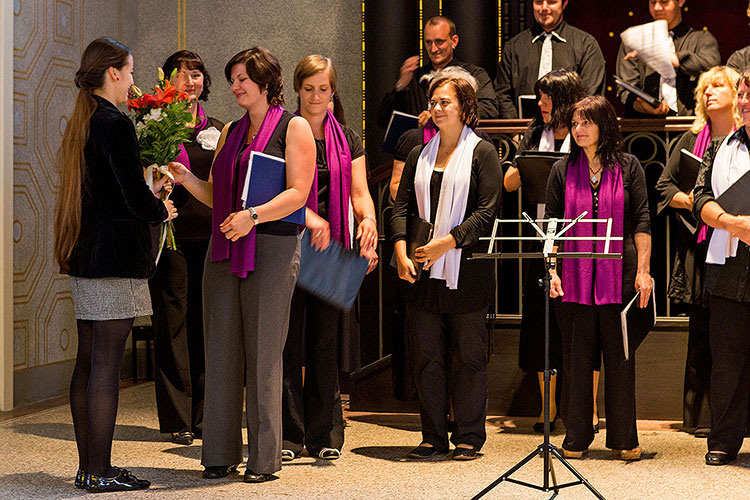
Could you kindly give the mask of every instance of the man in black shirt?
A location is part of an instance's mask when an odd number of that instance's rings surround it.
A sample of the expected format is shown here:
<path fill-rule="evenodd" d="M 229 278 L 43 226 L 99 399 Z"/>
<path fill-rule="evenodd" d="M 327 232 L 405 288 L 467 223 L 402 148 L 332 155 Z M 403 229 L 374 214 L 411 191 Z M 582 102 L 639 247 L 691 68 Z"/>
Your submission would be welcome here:
<path fill-rule="evenodd" d="M 750 45 L 734 52 L 727 60 L 727 66 L 728 66 L 736 70 L 741 74 L 745 71 L 750 69 Z M 750 19 L 750 2 L 749 4 L 746 13 Z"/>
<path fill-rule="evenodd" d="M 429 72 L 442 69 L 448 66 L 458 66 L 469 72 L 477 80 L 477 95 L 479 103 L 479 118 L 497 118 L 497 108 L 493 86 L 485 70 L 475 65 L 453 59 L 453 53 L 459 41 L 454 22 L 445 16 L 437 16 L 430 19 L 425 23 L 423 39 L 430 63 L 419 67 L 419 56 L 414 56 L 405 60 L 401 67 L 399 77 L 392 91 L 386 94 L 378 112 L 378 123 L 382 128 L 386 127 L 394 110 L 418 116 L 420 128 L 429 120 L 427 92 L 427 83 L 419 80 Z"/>
<path fill-rule="evenodd" d="M 562 16 L 568 0 L 534 0 L 533 7 L 535 22 L 534 26 L 520 33 L 510 40 L 503 48 L 495 82 L 495 88 L 501 118 L 516 118 L 520 115 L 517 107 L 519 95 L 534 95 L 534 85 L 538 79 L 553 70 L 564 69 L 577 72 L 583 81 L 589 95 L 603 95 L 605 78 L 605 62 L 601 49 L 593 36 L 566 23 Z"/>
<path fill-rule="evenodd" d="M 653 20 L 666 20 L 674 45 L 674 52 L 672 56 L 672 64 L 676 71 L 676 110 L 678 115 L 687 116 L 694 114 L 694 92 L 698 78 L 702 72 L 721 63 L 717 40 L 707 31 L 695 30 L 683 24 L 682 9 L 686 0 L 649 0 L 649 11 Z M 653 107 L 626 90 L 619 89 L 618 97 L 625 106 L 627 117 L 644 117 L 665 116 L 670 110 L 667 101 L 660 92 L 661 84 L 660 74 L 637 58 L 637 52 L 628 52 L 622 43 L 618 52 L 616 73 L 620 79 L 642 89 L 648 94 L 659 97 L 662 101 L 658 107 Z"/>

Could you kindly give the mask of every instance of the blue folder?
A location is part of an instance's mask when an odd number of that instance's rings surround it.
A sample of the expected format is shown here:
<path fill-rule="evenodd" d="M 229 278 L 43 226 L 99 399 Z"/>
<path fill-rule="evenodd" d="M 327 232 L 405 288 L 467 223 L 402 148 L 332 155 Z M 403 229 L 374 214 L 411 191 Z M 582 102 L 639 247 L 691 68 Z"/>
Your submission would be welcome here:
<path fill-rule="evenodd" d="M 350 309 L 355 301 L 368 267 L 368 259 L 360 256 L 358 252 L 346 249 L 333 239 L 326 250 L 317 251 L 310 244 L 310 231 L 305 231 L 302 238 L 301 249 L 300 271 L 297 280 L 297 286 L 327 302 L 342 309 Z"/>
<path fill-rule="evenodd" d="M 287 188 L 286 177 L 286 168 L 284 159 L 253 151 L 250 155 L 248 168 L 243 191 L 243 208 L 260 205 L 268 202 Z M 305 205 L 301 208 L 280 220 L 299 224 L 305 224 Z"/>

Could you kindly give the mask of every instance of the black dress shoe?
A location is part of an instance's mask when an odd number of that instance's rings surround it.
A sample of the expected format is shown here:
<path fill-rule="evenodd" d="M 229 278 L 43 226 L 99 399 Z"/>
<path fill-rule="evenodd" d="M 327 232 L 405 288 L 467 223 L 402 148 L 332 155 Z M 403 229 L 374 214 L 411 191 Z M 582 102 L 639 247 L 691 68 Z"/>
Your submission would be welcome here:
<path fill-rule="evenodd" d="M 125 469 L 118 468 L 118 474 L 114 477 L 101 477 L 90 474 L 85 489 L 91 493 L 99 493 L 119 491 L 131 491 L 145 489 L 149 488 L 151 484 L 148 480 L 140 480 Z"/>
<path fill-rule="evenodd" d="M 693 434 L 696 438 L 707 438 L 710 434 L 711 430 L 710 427 L 699 427 L 701 428 L 696 428 Z"/>
<path fill-rule="evenodd" d="M 236 465 L 229 465 L 225 466 L 215 466 L 205 467 L 202 476 L 207 479 L 217 479 L 226 477 L 230 472 L 236 472 Z"/>
<path fill-rule="evenodd" d="M 278 479 L 278 477 L 272 474 L 257 474 L 248 469 L 244 474 L 243 481 L 247 483 L 260 483 Z"/>
<path fill-rule="evenodd" d="M 439 454 L 444 453 L 439 451 L 436 447 L 428 446 L 422 446 L 420 445 L 409 452 L 406 456 L 407 458 L 418 459 L 424 459 L 431 458 Z"/>
<path fill-rule="evenodd" d="M 709 451 L 705 456 L 705 461 L 707 465 L 711 465 L 716 466 L 725 465 L 731 462 L 732 458 L 726 453 L 722 452 L 713 452 Z"/>
<path fill-rule="evenodd" d="M 475 448 L 455 447 L 453 455 L 453 460 L 465 461 L 472 460 L 476 459 L 478 456 L 478 452 Z"/>
<path fill-rule="evenodd" d="M 186 445 L 188 446 L 192 444 L 196 436 L 190 431 L 181 431 L 181 432 L 173 434 L 172 442 L 176 444 Z"/>
<path fill-rule="evenodd" d="M 86 487 L 86 483 L 88 478 L 88 473 L 80 469 L 79 469 L 76 474 L 74 483 L 75 487 L 79 489 L 83 489 Z"/>

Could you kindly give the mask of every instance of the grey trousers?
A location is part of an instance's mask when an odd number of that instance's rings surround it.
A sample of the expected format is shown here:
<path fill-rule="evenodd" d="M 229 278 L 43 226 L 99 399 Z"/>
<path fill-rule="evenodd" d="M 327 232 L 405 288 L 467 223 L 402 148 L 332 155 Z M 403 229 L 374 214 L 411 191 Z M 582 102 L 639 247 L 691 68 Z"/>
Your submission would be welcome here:
<path fill-rule="evenodd" d="M 210 262 L 210 247 L 207 255 L 203 280 L 203 300 L 206 364 L 202 462 L 205 467 L 240 464 L 243 460 L 241 428 L 243 393 L 245 387 L 248 452 L 247 468 L 257 474 L 270 474 L 281 470 L 282 429 L 281 403 L 282 399 L 282 355 L 288 329 L 291 299 L 299 269 L 300 237 L 258 234 L 256 241 L 256 265 L 246 278 L 240 278 L 230 273 L 230 261 Z"/>

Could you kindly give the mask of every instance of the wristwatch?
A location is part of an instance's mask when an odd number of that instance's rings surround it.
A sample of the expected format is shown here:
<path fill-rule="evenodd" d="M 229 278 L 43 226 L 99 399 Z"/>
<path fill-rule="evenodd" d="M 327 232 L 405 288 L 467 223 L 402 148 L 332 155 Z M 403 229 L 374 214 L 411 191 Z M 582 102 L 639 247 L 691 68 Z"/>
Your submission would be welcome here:
<path fill-rule="evenodd" d="M 257 224 L 258 222 L 259 217 L 256 211 L 253 207 L 248 207 L 247 210 L 249 211 L 254 222 L 255 223 Z"/>

